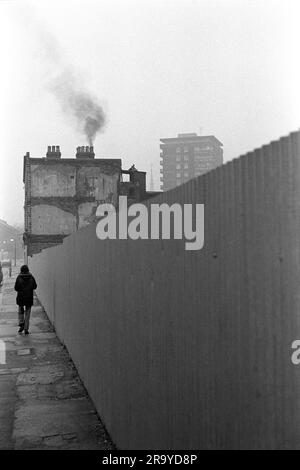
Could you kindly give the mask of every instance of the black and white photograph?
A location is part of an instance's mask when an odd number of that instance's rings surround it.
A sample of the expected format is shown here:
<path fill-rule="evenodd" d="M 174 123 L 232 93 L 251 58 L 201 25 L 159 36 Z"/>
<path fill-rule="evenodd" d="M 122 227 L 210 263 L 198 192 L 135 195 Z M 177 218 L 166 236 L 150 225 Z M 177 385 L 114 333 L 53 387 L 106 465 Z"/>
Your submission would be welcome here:
<path fill-rule="evenodd" d="M 132 468 L 142 465 L 203 465 L 202 451 L 263 450 L 300 450 L 300 2 L 293 0 L 0 0 L 0 460 L 6 456 L 32 462 L 59 462 L 63 454 L 91 469 L 105 464 Z"/>

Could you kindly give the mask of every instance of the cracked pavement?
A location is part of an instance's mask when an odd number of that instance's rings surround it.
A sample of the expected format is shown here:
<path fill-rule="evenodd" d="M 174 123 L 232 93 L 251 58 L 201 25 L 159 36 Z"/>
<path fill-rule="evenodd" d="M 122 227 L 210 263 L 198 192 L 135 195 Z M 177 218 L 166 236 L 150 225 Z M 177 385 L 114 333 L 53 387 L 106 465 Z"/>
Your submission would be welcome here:
<path fill-rule="evenodd" d="M 0 450 L 9 449 L 23 450 L 32 449 L 60 449 L 67 450 L 71 449 L 104 450 L 115 449 L 105 430 L 69 356 L 67 351 L 57 337 L 43 309 L 36 300 L 32 309 L 29 335 L 18 334 L 17 306 L 15 300 L 14 282 L 17 272 L 15 267 L 12 277 L 4 277 L 4 284 L 0 289 L 0 340 L 5 343 L 5 364 L 0 363 Z"/>

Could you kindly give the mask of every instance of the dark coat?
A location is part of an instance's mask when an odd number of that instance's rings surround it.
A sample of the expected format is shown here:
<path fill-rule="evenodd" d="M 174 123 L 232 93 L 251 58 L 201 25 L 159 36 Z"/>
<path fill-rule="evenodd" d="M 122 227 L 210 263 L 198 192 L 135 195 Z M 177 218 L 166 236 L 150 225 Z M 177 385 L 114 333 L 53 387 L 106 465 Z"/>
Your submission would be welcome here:
<path fill-rule="evenodd" d="M 25 274 L 19 274 L 16 280 L 14 289 L 18 292 L 16 300 L 17 305 L 22 306 L 31 307 L 33 304 L 33 290 L 37 288 L 37 285 L 35 280 L 31 273 Z"/>

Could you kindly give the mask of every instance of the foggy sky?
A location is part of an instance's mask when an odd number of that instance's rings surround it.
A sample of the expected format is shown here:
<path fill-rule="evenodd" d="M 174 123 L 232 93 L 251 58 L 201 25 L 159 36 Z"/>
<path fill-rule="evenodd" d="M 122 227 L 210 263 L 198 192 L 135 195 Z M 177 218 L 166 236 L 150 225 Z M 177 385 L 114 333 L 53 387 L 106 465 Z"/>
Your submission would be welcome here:
<path fill-rule="evenodd" d="M 0 79 L 0 134 L 1 156 L 0 181 L 0 218 L 10 223 L 22 222 L 24 197 L 22 177 L 23 155 L 28 151 L 35 157 L 45 156 L 48 145 L 61 145 L 62 157 L 74 157 L 76 146 L 86 145 L 86 141 L 76 126 L 72 126 L 53 95 L 47 89 L 49 78 L 60 73 L 59 66 L 51 56 L 51 48 L 46 50 L 36 31 L 37 27 L 49 31 L 63 52 L 64 59 L 78 74 L 78 80 L 101 102 L 106 116 L 105 131 L 96 137 L 94 144 L 96 157 L 122 157 L 124 169 L 134 164 L 139 169 L 149 171 L 152 162 L 154 171 L 155 189 L 159 189 L 159 137 L 175 137 L 178 133 L 189 132 L 213 134 L 223 142 L 225 160 L 229 160 L 300 128 L 300 114 L 298 49 L 300 41 L 299 22 L 299 8 L 296 0 L 279 1 L 275 0 L 222 0 L 214 1 L 168 0 L 52 1 L 40 0 L 24 2 L 0 1 L 1 28 L 0 33 L 1 74 Z"/>

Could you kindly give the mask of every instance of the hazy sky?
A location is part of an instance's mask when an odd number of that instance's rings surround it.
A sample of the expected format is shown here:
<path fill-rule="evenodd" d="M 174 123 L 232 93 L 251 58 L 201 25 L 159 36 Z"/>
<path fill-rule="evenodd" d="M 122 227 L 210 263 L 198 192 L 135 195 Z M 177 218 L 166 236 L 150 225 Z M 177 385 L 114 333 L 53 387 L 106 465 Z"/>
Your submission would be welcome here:
<path fill-rule="evenodd" d="M 23 156 L 28 150 L 33 157 L 45 156 L 47 145 L 61 145 L 62 157 L 74 157 L 77 145 L 87 145 L 86 140 L 73 123 L 64 113 L 49 88 L 52 79 L 66 70 L 71 70 L 77 81 L 97 96 L 107 115 L 107 122 L 103 133 L 98 134 L 94 144 L 97 157 L 122 157 L 124 169 L 135 163 L 137 169 L 149 171 L 153 163 L 155 189 L 159 189 L 159 138 L 175 136 L 183 131 L 214 135 L 224 143 L 224 160 L 229 160 L 299 128 L 300 118 L 299 84 L 300 80 L 299 53 L 300 36 L 298 0 L 207 0 L 118 0 L 0 1 L 0 51 L 1 63 L 0 86 L 0 135 L 1 157 L 0 182 L 0 217 L 10 223 L 23 222 Z"/>

